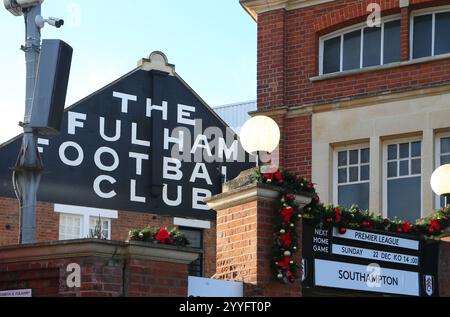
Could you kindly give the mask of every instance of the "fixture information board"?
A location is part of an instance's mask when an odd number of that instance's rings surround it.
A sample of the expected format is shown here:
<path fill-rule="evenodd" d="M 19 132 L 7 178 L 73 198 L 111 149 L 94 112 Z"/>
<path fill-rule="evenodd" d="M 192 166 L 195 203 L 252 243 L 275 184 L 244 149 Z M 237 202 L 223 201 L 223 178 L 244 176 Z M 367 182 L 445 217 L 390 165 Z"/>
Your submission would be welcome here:
<path fill-rule="evenodd" d="M 329 288 L 337 290 L 359 291 L 391 295 L 418 296 L 438 296 L 437 274 L 438 264 L 438 242 L 422 241 L 408 236 L 377 232 L 369 230 L 349 230 L 344 234 L 340 234 L 336 228 L 330 229 L 315 228 L 305 222 L 303 230 L 303 286 L 307 288 Z"/>

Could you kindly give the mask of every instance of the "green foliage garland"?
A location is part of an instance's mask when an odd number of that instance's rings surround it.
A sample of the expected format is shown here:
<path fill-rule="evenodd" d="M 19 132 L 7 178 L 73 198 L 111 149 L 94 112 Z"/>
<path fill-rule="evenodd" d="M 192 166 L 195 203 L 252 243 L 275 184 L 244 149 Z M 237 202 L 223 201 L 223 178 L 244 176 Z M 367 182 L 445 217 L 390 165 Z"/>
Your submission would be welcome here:
<path fill-rule="evenodd" d="M 285 171 L 263 174 L 257 171 L 257 181 L 272 186 L 281 193 L 274 212 L 274 221 L 272 271 L 275 278 L 284 283 L 295 283 L 299 277 L 300 269 L 299 259 L 294 259 L 299 247 L 298 242 L 297 224 L 302 218 L 316 226 L 329 229 L 336 226 L 341 234 L 345 234 L 348 229 L 369 229 L 400 234 L 412 235 L 424 239 L 439 239 L 450 226 L 450 207 L 438 210 L 435 214 L 424 219 L 418 220 L 416 224 L 411 224 L 407 221 L 396 219 L 392 220 L 384 218 L 378 214 L 362 210 L 356 204 L 350 208 L 321 204 L 320 199 L 316 192 L 314 184 L 296 174 Z M 294 201 L 298 194 L 312 196 L 311 203 L 302 208 Z"/>

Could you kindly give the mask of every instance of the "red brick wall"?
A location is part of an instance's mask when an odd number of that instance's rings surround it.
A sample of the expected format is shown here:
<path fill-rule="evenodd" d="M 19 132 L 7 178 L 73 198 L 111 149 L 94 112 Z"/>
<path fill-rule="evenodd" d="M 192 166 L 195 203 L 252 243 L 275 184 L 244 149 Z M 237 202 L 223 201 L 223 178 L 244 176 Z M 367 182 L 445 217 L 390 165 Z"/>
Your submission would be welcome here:
<path fill-rule="evenodd" d="M 216 277 L 220 279 L 245 282 L 244 297 L 280 297 L 301 296 L 301 287 L 299 283 L 295 286 L 281 284 L 273 278 L 271 271 L 273 222 L 273 203 L 262 200 L 255 201 L 245 204 L 218 211 L 217 226 L 217 270 Z M 296 256 L 300 259 L 302 254 L 299 252 Z"/>
<path fill-rule="evenodd" d="M 119 218 L 112 221 L 111 226 L 112 240 L 119 241 L 124 241 L 128 240 L 128 234 L 130 230 L 137 229 L 141 230 L 148 226 L 155 227 L 166 227 L 170 228 L 174 227 L 173 217 L 166 217 L 149 214 L 123 211 L 119 211 Z M 0 246 L 5 245 L 14 245 L 18 243 L 19 225 L 19 207 L 16 199 L 4 198 L 0 198 Z M 59 213 L 54 213 L 54 204 L 39 202 L 37 209 L 37 229 L 36 236 L 37 242 L 55 241 L 59 240 Z M 204 230 L 204 273 L 205 277 L 210 277 L 215 274 L 216 268 L 215 269 L 216 261 L 215 257 L 216 249 L 216 234 L 214 221 L 212 224 L 212 228 L 208 230 Z"/>
<path fill-rule="evenodd" d="M 450 58 L 437 61 L 431 61 L 413 65 L 404 65 L 399 67 L 332 78 L 312 82 L 311 78 L 319 75 L 319 38 L 323 35 L 366 20 L 368 16 L 367 5 L 373 2 L 379 3 L 382 9 L 382 16 L 401 14 L 401 60 L 409 60 L 410 53 L 409 42 L 410 12 L 419 8 L 449 4 L 450 1 L 410 0 L 410 8 L 399 9 L 399 0 L 341 0 L 289 11 L 281 9 L 263 13 L 258 16 L 258 110 L 269 114 L 277 119 L 283 131 L 280 145 L 281 161 L 282 166 L 311 178 L 311 114 L 306 111 L 297 115 L 289 115 L 284 119 L 270 112 L 287 107 L 302 107 L 376 95 L 381 93 L 398 92 L 450 83 Z"/>
<path fill-rule="evenodd" d="M 187 297 L 188 277 L 187 265 L 152 261 L 128 260 L 112 260 L 93 255 L 92 256 L 53 260 L 41 260 L 8 264 L 0 264 L 0 290 L 32 289 L 33 297 L 116 297 L 122 296 L 131 297 Z M 76 263 L 80 265 L 81 271 L 81 288 L 77 289 L 67 287 L 66 279 L 70 273 L 67 273 L 67 266 L 71 263 Z"/>
<path fill-rule="evenodd" d="M 369 14 L 366 10 L 367 6 L 373 0 L 359 1 L 344 0 L 290 11 L 278 10 L 261 14 L 258 19 L 258 110 L 267 110 L 274 109 L 284 106 L 299 106 L 307 104 L 327 103 L 341 98 L 373 95 L 381 92 L 414 89 L 450 82 L 450 60 L 445 60 L 425 63 L 418 65 L 404 66 L 388 70 L 383 70 L 316 82 L 311 82 L 310 78 L 318 75 L 318 49 L 320 36 L 353 24 L 363 22 Z M 402 59 L 409 58 L 409 41 L 407 37 L 409 28 L 408 9 L 403 9 L 402 14 Z M 383 16 L 401 13 L 397 0 L 376 1 L 382 6 Z M 411 11 L 420 3 L 420 7 L 449 3 L 449 1 L 416 1 L 412 0 Z"/>

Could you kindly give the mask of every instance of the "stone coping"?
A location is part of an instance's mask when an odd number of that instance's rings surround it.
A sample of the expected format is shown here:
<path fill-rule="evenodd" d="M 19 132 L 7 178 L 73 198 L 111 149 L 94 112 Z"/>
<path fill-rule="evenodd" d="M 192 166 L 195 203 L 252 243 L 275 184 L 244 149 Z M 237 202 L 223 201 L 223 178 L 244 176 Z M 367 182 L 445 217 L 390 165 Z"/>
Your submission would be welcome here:
<path fill-rule="evenodd" d="M 143 260 L 183 264 L 189 264 L 197 259 L 200 251 L 188 248 L 134 241 L 124 242 L 93 239 L 83 239 L 81 240 L 57 241 L 40 243 L 23 245 L 15 245 L 0 247 L 0 264 L 47 260 L 53 260 L 94 257 L 113 258 L 119 260 Z"/>
<path fill-rule="evenodd" d="M 222 210 L 244 204 L 261 199 L 271 201 L 275 201 L 278 197 L 283 188 L 279 188 L 269 185 L 255 182 L 250 184 L 235 188 L 221 194 L 212 197 L 205 200 L 209 207 L 214 210 Z M 296 196 L 295 202 L 301 207 L 310 204 L 313 196 L 309 193 L 303 193 Z"/>

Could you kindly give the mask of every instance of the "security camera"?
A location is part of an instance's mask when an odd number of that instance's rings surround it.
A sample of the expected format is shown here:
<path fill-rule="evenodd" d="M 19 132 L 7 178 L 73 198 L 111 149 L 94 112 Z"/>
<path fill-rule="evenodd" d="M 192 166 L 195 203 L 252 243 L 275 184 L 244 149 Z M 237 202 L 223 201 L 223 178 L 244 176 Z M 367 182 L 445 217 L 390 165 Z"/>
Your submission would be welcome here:
<path fill-rule="evenodd" d="M 59 28 L 64 25 L 64 20 L 62 19 L 51 17 L 49 17 L 46 22 L 50 25 L 55 26 L 53 27 Z"/>
<path fill-rule="evenodd" d="M 23 14 L 24 9 L 26 9 L 40 4 L 45 0 L 3 0 L 5 8 L 12 14 L 16 16 L 19 16 Z"/>
<path fill-rule="evenodd" d="M 45 23 L 49 23 L 48 24 L 57 28 L 59 28 L 64 25 L 64 20 L 62 19 L 51 17 L 47 18 L 49 19 L 44 19 L 42 16 L 38 15 L 35 19 L 36 24 L 39 28 L 43 28 L 45 25 Z"/>

